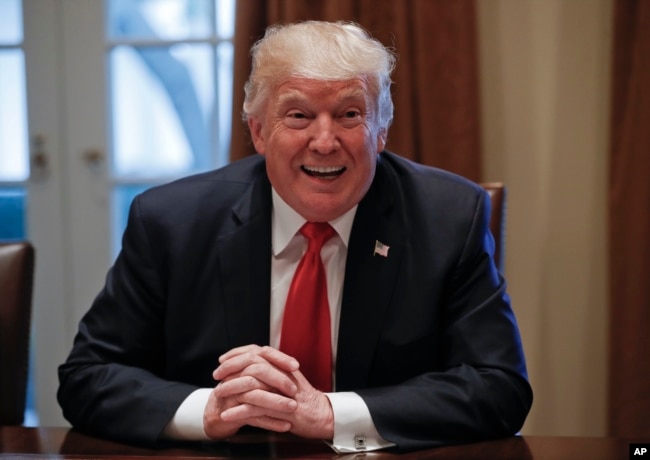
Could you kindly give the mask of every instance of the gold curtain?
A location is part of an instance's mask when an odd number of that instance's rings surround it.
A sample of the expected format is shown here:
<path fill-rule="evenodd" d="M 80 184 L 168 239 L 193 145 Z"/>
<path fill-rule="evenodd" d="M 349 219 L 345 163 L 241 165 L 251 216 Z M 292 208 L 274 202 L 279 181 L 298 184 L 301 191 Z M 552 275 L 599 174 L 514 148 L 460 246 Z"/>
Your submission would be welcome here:
<path fill-rule="evenodd" d="M 609 435 L 632 438 L 650 436 L 650 168 L 650 2 L 643 0 L 616 0 L 614 5 L 614 32 L 611 143 L 609 167 L 609 206 L 610 310 Z"/>
<path fill-rule="evenodd" d="M 231 159 L 236 160 L 254 153 L 245 125 L 240 122 L 243 99 L 243 86 L 250 70 L 249 50 L 252 44 L 262 36 L 266 27 L 274 23 L 285 23 L 308 19 L 323 20 L 348 20 L 357 22 L 383 43 L 396 49 L 399 58 L 394 75 L 393 97 L 395 105 L 395 120 L 389 132 L 388 149 L 413 160 L 452 171 L 476 181 L 481 179 L 479 96 L 476 17 L 474 0 L 238 0 L 236 13 L 234 91 L 234 109 Z"/>

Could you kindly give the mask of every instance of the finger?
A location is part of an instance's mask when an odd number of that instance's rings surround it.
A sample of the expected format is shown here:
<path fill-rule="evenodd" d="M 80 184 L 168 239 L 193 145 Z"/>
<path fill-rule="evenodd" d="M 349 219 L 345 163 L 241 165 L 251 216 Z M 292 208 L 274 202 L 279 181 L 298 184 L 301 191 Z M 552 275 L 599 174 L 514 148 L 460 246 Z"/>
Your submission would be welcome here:
<path fill-rule="evenodd" d="M 291 375 L 293 378 L 296 384 L 300 387 L 313 388 L 311 384 L 300 370 L 296 370 L 291 373 Z"/>
<path fill-rule="evenodd" d="M 245 370 L 244 375 L 249 375 L 254 377 L 264 384 L 265 384 L 290 397 L 294 396 L 298 389 L 293 373 L 285 372 L 266 363 L 262 364 L 254 364 L 250 366 Z"/>
<path fill-rule="evenodd" d="M 247 345 L 234 348 L 225 353 L 219 357 L 219 362 L 222 363 L 227 360 L 233 357 L 253 351 L 261 349 L 261 347 L 257 345 L 251 344 L 252 345 Z"/>
<path fill-rule="evenodd" d="M 221 412 L 221 417 L 223 421 L 233 423 L 240 423 L 246 421 L 246 419 L 264 416 L 271 416 L 278 419 L 285 419 L 297 409 L 298 405 L 296 401 L 273 393 L 265 392 L 261 390 L 255 390 L 239 396 L 235 399 L 240 403 Z"/>
<path fill-rule="evenodd" d="M 256 353 L 244 353 L 240 354 L 234 354 L 222 362 L 220 357 L 220 364 L 213 372 L 213 378 L 216 380 L 222 380 L 226 378 L 243 372 L 248 367 L 255 363 L 263 362 L 265 360 Z"/>
<path fill-rule="evenodd" d="M 263 429 L 278 432 L 289 432 L 292 428 L 292 424 L 285 420 L 276 419 L 271 417 L 265 416 L 258 417 L 248 420 L 246 424 L 252 426 Z"/>
<path fill-rule="evenodd" d="M 299 363 L 294 357 L 290 356 L 283 352 L 279 350 L 269 346 L 264 346 L 260 351 L 260 355 L 266 359 L 269 362 L 273 364 L 279 368 L 287 372 L 293 372 L 299 370 Z"/>
<path fill-rule="evenodd" d="M 227 380 L 222 380 L 213 391 L 215 396 L 223 398 L 229 397 L 255 390 L 262 390 L 272 392 L 274 391 L 273 387 L 266 384 L 252 376 L 242 376 L 240 377 L 234 378 Z"/>
<path fill-rule="evenodd" d="M 292 375 L 279 370 L 268 363 L 253 363 L 241 372 L 225 376 L 220 382 L 218 386 L 226 386 L 220 390 L 225 393 L 227 390 L 229 395 L 249 391 L 255 389 L 263 389 L 271 392 L 280 393 L 290 397 L 294 397 L 298 390 L 297 386 Z M 215 373 L 219 377 L 219 373 Z"/>
<path fill-rule="evenodd" d="M 289 421 L 272 417 L 265 415 L 259 415 L 261 416 L 251 417 L 246 419 L 240 420 L 235 424 L 239 426 L 247 425 L 271 431 L 280 432 L 288 432 L 292 429 L 292 425 Z"/>
<path fill-rule="evenodd" d="M 219 363 L 224 364 L 225 362 L 237 357 L 246 357 L 251 360 L 255 357 L 259 356 L 278 367 L 288 372 L 293 372 L 299 368 L 299 364 L 296 359 L 270 346 L 247 345 L 232 349 L 219 357 Z"/>
<path fill-rule="evenodd" d="M 222 439 L 232 435 L 238 431 L 242 424 L 225 423 L 220 417 L 220 413 L 230 407 L 238 403 L 233 399 L 221 399 L 216 396 L 213 389 L 203 414 L 203 420 L 204 430 L 207 436 L 212 439 Z"/>
<path fill-rule="evenodd" d="M 231 375 L 239 373 L 250 366 L 260 363 L 267 363 L 283 371 L 290 373 L 296 371 L 299 367 L 298 361 L 278 350 L 268 347 L 259 347 L 253 348 L 242 347 L 248 350 L 241 353 L 228 353 L 220 358 L 220 365 L 213 373 L 214 380 L 222 380 Z M 224 356 L 230 356 L 226 359 L 222 359 Z"/>

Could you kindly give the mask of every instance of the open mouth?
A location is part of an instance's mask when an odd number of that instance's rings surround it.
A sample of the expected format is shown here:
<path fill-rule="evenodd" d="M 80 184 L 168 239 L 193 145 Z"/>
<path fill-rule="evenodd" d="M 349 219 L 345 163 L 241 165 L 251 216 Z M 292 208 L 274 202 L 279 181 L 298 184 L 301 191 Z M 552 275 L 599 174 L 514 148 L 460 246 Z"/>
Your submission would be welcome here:
<path fill-rule="evenodd" d="M 324 178 L 334 178 L 339 176 L 347 169 L 344 167 L 330 167 L 332 166 L 324 167 L 320 167 L 306 166 L 304 165 L 300 167 L 306 174 L 313 177 Z"/>

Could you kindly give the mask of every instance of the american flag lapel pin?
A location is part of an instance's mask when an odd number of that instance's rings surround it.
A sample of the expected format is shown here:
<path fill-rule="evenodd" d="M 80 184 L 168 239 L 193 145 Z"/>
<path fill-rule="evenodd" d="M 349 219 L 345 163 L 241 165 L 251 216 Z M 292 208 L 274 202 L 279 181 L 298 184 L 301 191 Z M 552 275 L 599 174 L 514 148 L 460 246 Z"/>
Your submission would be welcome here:
<path fill-rule="evenodd" d="M 376 239 L 373 256 L 374 255 L 379 255 L 383 257 L 388 257 L 388 251 L 390 247 L 381 242 L 377 240 Z"/>

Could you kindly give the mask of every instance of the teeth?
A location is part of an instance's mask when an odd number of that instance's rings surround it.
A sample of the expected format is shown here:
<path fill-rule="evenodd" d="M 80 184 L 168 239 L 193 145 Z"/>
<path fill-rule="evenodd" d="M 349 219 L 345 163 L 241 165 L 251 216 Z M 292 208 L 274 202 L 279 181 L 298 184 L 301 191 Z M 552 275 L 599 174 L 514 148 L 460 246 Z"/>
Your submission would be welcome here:
<path fill-rule="evenodd" d="M 341 171 L 345 168 L 341 167 L 335 167 L 329 166 L 325 167 L 321 167 L 303 166 L 303 168 L 307 171 L 311 173 L 321 174 L 325 174 L 336 173 Z"/>

